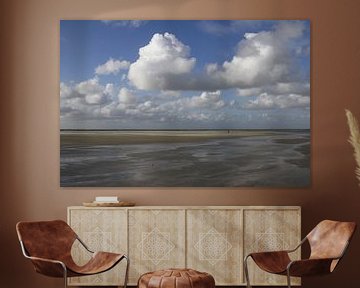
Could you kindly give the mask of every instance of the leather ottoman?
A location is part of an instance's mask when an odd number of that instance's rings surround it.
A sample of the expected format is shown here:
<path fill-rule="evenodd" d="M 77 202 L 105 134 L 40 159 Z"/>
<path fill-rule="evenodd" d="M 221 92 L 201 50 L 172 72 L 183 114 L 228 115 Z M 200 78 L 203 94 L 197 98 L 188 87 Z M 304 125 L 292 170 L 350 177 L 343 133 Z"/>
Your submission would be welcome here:
<path fill-rule="evenodd" d="M 167 270 L 162 270 L 151 272 L 146 273 L 141 276 L 138 281 L 138 288 L 215 288 L 215 281 L 212 275 L 204 272 L 200 272 L 195 270 L 189 269 L 165 269 Z"/>

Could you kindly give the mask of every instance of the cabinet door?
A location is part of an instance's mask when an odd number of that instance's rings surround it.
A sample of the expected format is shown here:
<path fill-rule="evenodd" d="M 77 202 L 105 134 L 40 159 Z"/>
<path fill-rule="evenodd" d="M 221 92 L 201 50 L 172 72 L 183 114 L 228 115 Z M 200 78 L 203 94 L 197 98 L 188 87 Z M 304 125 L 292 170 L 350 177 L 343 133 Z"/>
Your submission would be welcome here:
<path fill-rule="evenodd" d="M 125 209 L 70 209 L 68 217 L 69 224 L 89 248 L 94 251 L 102 251 L 119 253 L 123 253 L 127 254 L 127 217 Z M 122 261 L 116 266 L 107 272 L 91 276 L 69 278 L 69 284 L 74 285 L 123 285 L 126 263 Z M 71 252 L 76 263 L 83 264 L 89 260 L 90 256 L 88 252 L 76 241 Z"/>
<path fill-rule="evenodd" d="M 187 266 L 200 271 L 205 271 L 213 275 L 217 285 L 238 285 L 242 283 L 242 262 L 243 257 L 242 248 L 242 241 L 243 237 L 242 226 L 242 210 L 207 210 L 187 210 Z"/>
<path fill-rule="evenodd" d="M 300 209 L 266 209 L 250 210 L 244 210 L 244 229 L 245 233 L 244 238 L 244 243 L 245 255 L 252 252 L 283 250 L 295 248 L 301 242 L 300 219 Z M 286 277 L 267 273 L 258 268 L 258 266 L 249 258 L 249 271 L 250 281 L 252 285 L 286 285 Z M 301 254 L 299 249 L 296 253 L 292 253 L 292 258 L 300 259 Z M 297 285 L 301 284 L 299 278 L 292 278 L 292 284 Z"/>
<path fill-rule="evenodd" d="M 168 268 L 185 268 L 185 210 L 143 209 L 129 210 L 129 254 L 131 261 L 130 277 L 129 279 L 131 284 L 136 284 L 139 276 L 145 272 Z"/>

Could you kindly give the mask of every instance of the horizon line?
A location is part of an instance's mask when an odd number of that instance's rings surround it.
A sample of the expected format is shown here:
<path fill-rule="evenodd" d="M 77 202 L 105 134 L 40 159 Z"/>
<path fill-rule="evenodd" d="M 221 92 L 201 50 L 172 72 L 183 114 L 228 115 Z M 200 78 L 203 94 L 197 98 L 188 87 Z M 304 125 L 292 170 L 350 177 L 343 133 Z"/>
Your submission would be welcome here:
<path fill-rule="evenodd" d="M 85 129 L 79 128 L 81 129 L 75 128 L 61 128 L 60 131 L 224 131 L 229 130 L 233 131 L 238 130 L 312 130 L 309 128 L 227 128 L 211 129 L 207 128 L 203 129 L 151 129 L 132 129 L 128 128 L 124 129 Z"/>

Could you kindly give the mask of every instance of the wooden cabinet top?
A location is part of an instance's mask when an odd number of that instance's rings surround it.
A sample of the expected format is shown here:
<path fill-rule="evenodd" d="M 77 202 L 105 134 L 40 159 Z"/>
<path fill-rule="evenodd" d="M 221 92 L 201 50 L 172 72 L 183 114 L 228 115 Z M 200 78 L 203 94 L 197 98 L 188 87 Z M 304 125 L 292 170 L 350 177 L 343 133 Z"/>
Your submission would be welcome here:
<path fill-rule="evenodd" d="M 147 209 L 151 210 L 154 209 L 158 210 L 162 209 L 169 210 L 184 210 L 191 209 L 200 210 L 204 209 L 209 210 L 207 209 L 214 210 L 218 209 L 223 210 L 240 210 L 238 209 L 254 210 L 271 209 L 294 210 L 300 210 L 302 206 L 144 206 L 122 207 L 95 207 L 75 206 L 69 206 L 68 209 L 134 209 L 138 209 L 142 210 Z"/>

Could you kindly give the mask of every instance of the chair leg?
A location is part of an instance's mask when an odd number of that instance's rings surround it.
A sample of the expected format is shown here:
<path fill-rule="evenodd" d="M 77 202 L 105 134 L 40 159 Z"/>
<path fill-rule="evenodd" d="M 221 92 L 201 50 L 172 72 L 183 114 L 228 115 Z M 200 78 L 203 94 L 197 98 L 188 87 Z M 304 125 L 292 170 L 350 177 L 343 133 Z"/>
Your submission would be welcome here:
<path fill-rule="evenodd" d="M 63 272 L 64 278 L 63 276 L 64 280 L 64 288 L 67 288 L 68 287 L 67 282 L 67 271 L 66 266 L 62 264 L 63 270 L 64 268 L 64 274 Z"/>
<path fill-rule="evenodd" d="M 250 255 L 247 255 L 244 259 L 244 270 L 245 276 L 247 287 L 247 288 L 251 288 L 249 277 L 248 269 L 247 260 L 248 259 Z"/>
<path fill-rule="evenodd" d="M 123 257 L 126 259 L 126 270 L 125 275 L 124 284 L 123 288 L 127 288 L 127 284 L 128 280 L 129 269 L 130 259 L 126 256 Z"/>
<path fill-rule="evenodd" d="M 291 280 L 290 276 L 289 269 L 287 269 L 287 280 L 288 288 L 291 288 Z"/>

